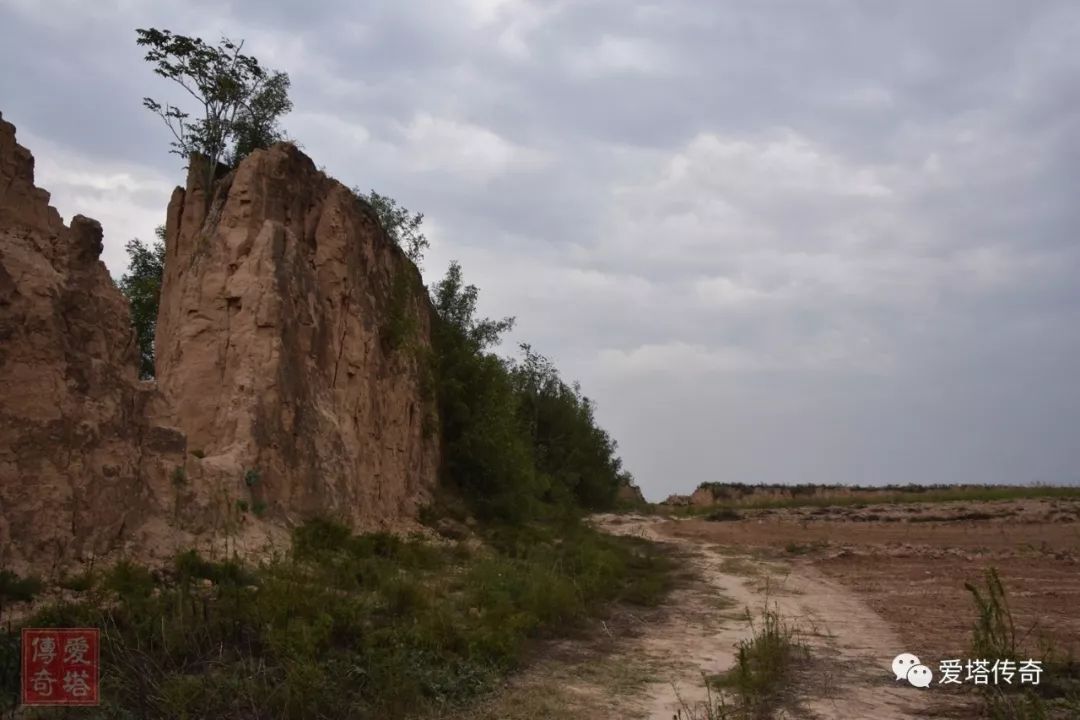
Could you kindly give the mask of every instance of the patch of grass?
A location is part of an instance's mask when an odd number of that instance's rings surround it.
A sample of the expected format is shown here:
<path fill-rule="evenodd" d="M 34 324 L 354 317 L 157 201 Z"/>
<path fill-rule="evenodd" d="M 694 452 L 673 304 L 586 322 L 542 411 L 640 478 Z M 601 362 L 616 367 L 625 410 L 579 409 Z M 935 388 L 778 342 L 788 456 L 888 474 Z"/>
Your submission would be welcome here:
<path fill-rule="evenodd" d="M 1031 688 L 1014 690 L 1000 685 L 983 688 L 983 715 L 991 720 L 1073 720 L 1080 716 L 1080 690 L 1076 689 L 1077 675 L 1072 675 L 1073 689 L 1068 694 Z"/>
<path fill-rule="evenodd" d="M 188 550 L 175 557 L 174 564 L 175 578 L 182 583 L 191 579 L 208 580 L 217 585 L 247 586 L 256 584 L 258 580 L 257 573 L 236 560 L 230 560 L 219 562 L 204 560 L 196 550 Z"/>
<path fill-rule="evenodd" d="M 793 663 L 801 646 L 791 625 L 782 618 L 775 607 L 770 608 L 766 605 L 754 629 L 753 637 L 740 643 L 738 649 L 737 664 L 731 673 L 715 681 L 716 686 L 733 688 L 740 705 L 763 708 L 771 703 L 783 686 Z"/>
<path fill-rule="evenodd" d="M 36 626 L 94 626 L 102 628 L 102 717 L 260 717 L 289 718 L 334 717 L 396 719 L 453 709 L 495 686 L 503 676 L 523 663 L 535 639 L 571 634 L 614 601 L 655 605 L 669 588 L 672 564 L 652 542 L 604 535 L 579 523 L 488 529 L 488 546 L 474 551 L 381 533 L 355 535 L 333 520 L 319 520 L 295 529 L 291 551 L 254 566 L 233 560 L 214 562 L 188 550 L 159 572 L 125 561 L 106 571 L 77 600 L 48 605 L 26 622 Z"/>
<path fill-rule="evenodd" d="M 143 599 L 150 596 L 156 585 L 155 575 L 147 568 L 127 560 L 122 560 L 105 573 L 101 586 L 104 590 L 115 594 L 121 602 L 133 599 Z"/>
<path fill-rule="evenodd" d="M 796 627 L 782 616 L 775 604 L 770 604 L 767 590 L 763 607 L 756 619 L 748 609 L 746 615 L 753 634 L 737 645 L 736 665 L 729 671 L 719 676 L 706 678 L 707 700 L 692 706 L 685 703 L 677 715 L 678 720 L 755 720 L 772 717 L 797 663 L 809 659 L 809 651 Z"/>
<path fill-rule="evenodd" d="M 733 508 L 725 506 L 712 511 L 704 518 L 709 521 L 736 521 L 742 519 L 742 515 Z"/>
<path fill-rule="evenodd" d="M 91 590 L 94 586 L 96 578 L 91 567 L 81 573 L 66 575 L 61 578 L 58 583 L 59 587 L 76 592 L 85 592 Z"/>
<path fill-rule="evenodd" d="M 0 618 L 2 618 L 5 606 L 13 603 L 28 602 L 32 600 L 41 592 L 43 585 L 39 578 L 32 576 L 22 577 L 8 569 L 0 569 Z"/>
<path fill-rule="evenodd" d="M 829 545 L 828 541 L 823 540 L 810 543 L 802 543 L 790 542 L 785 545 L 785 552 L 790 555 L 795 555 L 799 556 L 808 554 L 825 549 Z"/>
<path fill-rule="evenodd" d="M 261 477 L 259 470 L 255 468 L 250 468 L 245 471 L 243 479 L 246 486 L 250 489 L 252 489 L 259 485 Z"/>
<path fill-rule="evenodd" d="M 989 686 L 983 693 L 984 712 L 986 717 L 992 720 L 1050 720 L 1045 704 L 1034 692 L 1010 693 L 996 686 Z"/>

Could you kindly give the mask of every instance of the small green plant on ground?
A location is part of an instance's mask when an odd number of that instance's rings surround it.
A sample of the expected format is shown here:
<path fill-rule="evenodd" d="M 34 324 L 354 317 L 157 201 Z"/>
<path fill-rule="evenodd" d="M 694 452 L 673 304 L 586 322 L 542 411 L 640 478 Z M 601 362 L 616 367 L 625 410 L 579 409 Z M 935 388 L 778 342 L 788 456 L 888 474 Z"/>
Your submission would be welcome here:
<path fill-rule="evenodd" d="M 711 521 L 736 521 L 742 519 L 742 515 L 733 508 L 724 506 L 714 510 L 707 515 L 705 519 Z"/>
<path fill-rule="evenodd" d="M 828 541 L 821 540 L 808 543 L 802 543 L 790 542 L 785 545 L 785 552 L 790 555 L 805 555 L 828 548 Z"/>
<path fill-rule="evenodd" d="M 985 573 L 986 588 L 982 589 L 969 583 L 964 584 L 965 588 L 972 596 L 977 611 L 972 647 L 975 657 L 984 658 L 1016 660 L 1017 656 L 1016 628 L 1003 586 L 996 568 L 991 567 Z"/>
<path fill-rule="evenodd" d="M 173 485 L 178 487 L 182 486 L 186 483 L 187 477 L 185 469 L 181 466 L 176 466 L 172 472 L 171 477 Z"/>
<path fill-rule="evenodd" d="M 721 675 L 706 679 L 707 700 L 694 706 L 683 702 L 677 720 L 756 720 L 770 717 L 782 700 L 796 665 L 809 658 L 809 649 L 802 640 L 798 628 L 782 616 L 777 605 L 769 601 L 770 593 L 766 586 L 765 599 L 761 612 L 756 618 L 748 608 L 746 614 L 752 632 L 751 636 L 737 644 L 736 665 Z"/>

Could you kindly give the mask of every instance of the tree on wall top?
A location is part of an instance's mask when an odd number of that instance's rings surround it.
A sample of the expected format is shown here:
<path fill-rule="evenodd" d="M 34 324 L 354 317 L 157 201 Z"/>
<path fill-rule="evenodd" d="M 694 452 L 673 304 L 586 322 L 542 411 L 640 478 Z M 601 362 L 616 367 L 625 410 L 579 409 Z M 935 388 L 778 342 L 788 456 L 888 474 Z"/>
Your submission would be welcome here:
<path fill-rule="evenodd" d="M 194 152 L 209 158 L 208 182 L 220 161 L 232 165 L 254 150 L 284 138 L 277 121 L 293 107 L 288 95 L 290 80 L 286 73 L 263 68 L 256 58 L 242 53 L 243 43 L 224 38 L 214 47 L 198 38 L 175 34 L 169 30 L 136 29 L 138 45 L 147 48 L 146 60 L 154 65 L 154 73 L 178 83 L 202 108 L 195 116 L 177 106 L 147 97 L 143 99 L 144 106 L 161 117 L 173 135 L 171 152 L 186 159 Z"/>
<path fill-rule="evenodd" d="M 424 253 L 430 244 L 421 228 L 424 218 L 423 213 L 413 213 L 398 203 L 394 198 L 378 193 L 373 189 L 368 193 L 364 193 L 354 186 L 353 192 L 361 199 L 370 204 L 375 211 L 384 229 L 392 241 L 404 250 L 409 259 L 420 269 Z"/>

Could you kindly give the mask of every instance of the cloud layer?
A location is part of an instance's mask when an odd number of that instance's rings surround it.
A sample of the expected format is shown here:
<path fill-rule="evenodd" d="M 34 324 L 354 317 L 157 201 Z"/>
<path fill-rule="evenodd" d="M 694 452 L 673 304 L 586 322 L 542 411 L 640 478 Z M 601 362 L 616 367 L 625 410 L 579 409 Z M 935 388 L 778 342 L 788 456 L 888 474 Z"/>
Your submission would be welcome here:
<path fill-rule="evenodd" d="M 1074 482 L 1080 479 L 1080 392 L 1074 369 L 1080 365 L 1080 212 L 1075 201 L 1080 119 L 1080 8 L 1075 3 L 963 0 L 947 3 L 788 2 L 743 3 L 487 0 L 402 3 L 200 2 L 166 8 L 139 0 L 86 3 L 0 0 L 0 108 L 38 158 L 38 176 L 65 217 L 80 211 L 104 222 L 109 270 L 122 273 L 126 239 L 150 236 L 182 171 L 158 120 L 140 108 L 141 97 L 172 92 L 142 61 L 133 28 L 155 26 L 212 38 L 226 33 L 293 79 L 296 110 L 284 124 L 316 162 L 347 184 L 379 190 L 426 214 L 432 246 L 424 268 L 430 281 L 458 258 L 488 314 L 518 316 L 514 340 L 527 340 L 585 386 L 649 497 L 656 498 L 710 480 L 756 482 Z"/>

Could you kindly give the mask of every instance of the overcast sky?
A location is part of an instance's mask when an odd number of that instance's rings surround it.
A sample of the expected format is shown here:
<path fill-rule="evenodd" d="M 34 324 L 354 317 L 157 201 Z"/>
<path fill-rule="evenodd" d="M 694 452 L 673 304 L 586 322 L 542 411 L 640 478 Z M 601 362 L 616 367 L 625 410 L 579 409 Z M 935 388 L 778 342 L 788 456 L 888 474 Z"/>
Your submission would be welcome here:
<path fill-rule="evenodd" d="M 1080 466 L 1080 2 L 1030 0 L 666 1 L 388 0 L 381 2 L 197 2 L 0 0 L 0 110 L 37 157 L 38 179 L 65 218 L 83 212 L 105 225 L 105 260 L 114 276 L 124 272 L 126 239 L 152 237 L 183 164 L 167 152 L 167 129 L 140 105 L 142 96 L 173 97 L 136 48 L 134 28 L 154 26 L 213 40 L 224 33 L 292 79 L 295 109 L 283 125 L 320 167 L 349 185 L 374 188 L 423 213 L 432 245 L 424 269 L 431 282 L 458 258 L 487 315 L 516 315 L 514 342 L 527 340 L 583 385 L 648 498 L 689 491 L 702 481 L 884 483 L 929 482 L 1078 482 Z"/>

